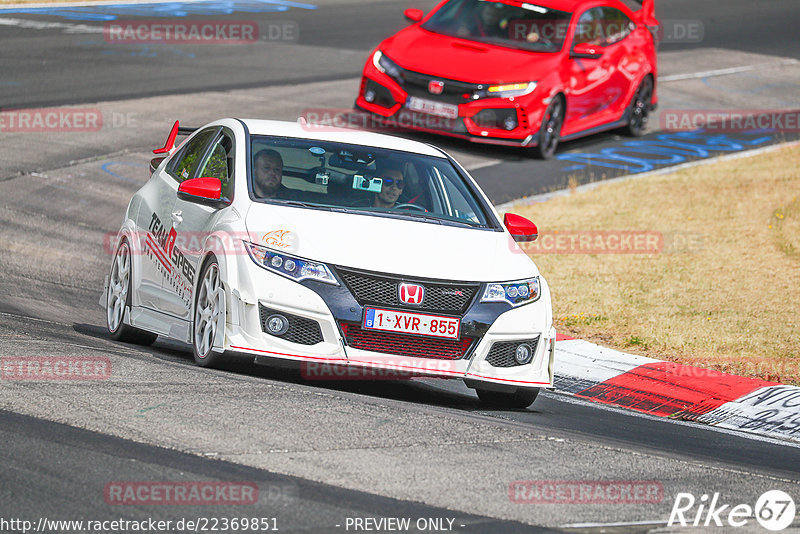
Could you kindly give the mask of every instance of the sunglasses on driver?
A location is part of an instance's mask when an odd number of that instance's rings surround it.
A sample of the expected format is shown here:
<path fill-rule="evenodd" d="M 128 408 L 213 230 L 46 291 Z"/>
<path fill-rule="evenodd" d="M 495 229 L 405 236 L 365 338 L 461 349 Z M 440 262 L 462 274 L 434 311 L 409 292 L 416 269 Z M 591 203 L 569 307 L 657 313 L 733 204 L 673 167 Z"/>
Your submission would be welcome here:
<path fill-rule="evenodd" d="M 383 178 L 383 184 L 386 186 L 392 186 L 392 185 L 400 189 L 404 189 L 405 182 L 403 179 Z"/>

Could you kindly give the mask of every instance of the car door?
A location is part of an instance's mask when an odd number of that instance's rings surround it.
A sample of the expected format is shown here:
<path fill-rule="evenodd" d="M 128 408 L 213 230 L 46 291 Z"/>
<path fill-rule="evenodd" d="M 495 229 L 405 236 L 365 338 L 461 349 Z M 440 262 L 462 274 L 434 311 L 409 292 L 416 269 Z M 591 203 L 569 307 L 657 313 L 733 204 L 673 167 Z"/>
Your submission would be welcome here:
<path fill-rule="evenodd" d="M 221 208 L 179 198 L 176 198 L 171 214 L 174 221 L 173 227 L 176 233 L 176 239 L 171 258 L 179 266 L 186 285 L 179 283 L 168 285 L 167 290 L 168 307 L 169 313 L 185 320 L 191 320 L 194 280 L 199 274 L 205 238 L 212 233 Z M 222 199 L 231 202 L 233 197 L 234 134 L 226 128 L 217 128 L 189 178 L 210 177 L 219 179 L 222 184 Z"/>
<path fill-rule="evenodd" d="M 151 179 L 142 191 L 143 201 L 138 212 L 137 223 L 143 255 L 142 263 L 142 280 L 140 288 L 141 304 L 145 307 L 164 313 L 174 314 L 172 293 L 181 287 L 181 292 L 191 291 L 191 287 L 182 272 L 174 257 L 176 236 L 173 213 L 179 184 L 195 172 L 210 142 L 218 129 L 213 128 L 198 132 L 189 139 Z"/>
<path fill-rule="evenodd" d="M 600 8 L 602 12 L 603 30 L 604 40 L 603 44 L 605 52 L 601 60 L 608 69 L 608 80 L 599 96 L 598 117 L 598 122 L 604 123 L 616 120 L 627 105 L 627 95 L 636 88 L 631 86 L 640 78 L 641 72 L 644 67 L 644 58 L 641 54 L 637 55 L 637 49 L 632 43 L 631 33 L 636 27 L 632 20 L 623 12 L 616 8 L 605 6 Z"/>
<path fill-rule="evenodd" d="M 615 119 L 614 113 L 629 84 L 625 72 L 620 71 L 619 66 L 626 54 L 623 40 L 630 32 L 632 22 L 618 9 L 607 7 L 593 7 L 581 14 L 573 31 L 572 48 L 569 60 L 569 80 L 566 121 L 562 134 L 566 135 L 598 126 Z M 598 58 L 577 57 L 573 55 L 576 45 L 587 43 L 595 45 L 602 54 Z"/>

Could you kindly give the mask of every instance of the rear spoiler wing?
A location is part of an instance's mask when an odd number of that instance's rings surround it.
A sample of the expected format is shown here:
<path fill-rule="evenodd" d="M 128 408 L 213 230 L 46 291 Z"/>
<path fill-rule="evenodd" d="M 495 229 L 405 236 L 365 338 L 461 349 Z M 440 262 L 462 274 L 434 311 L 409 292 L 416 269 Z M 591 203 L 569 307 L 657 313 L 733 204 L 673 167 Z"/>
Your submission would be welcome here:
<path fill-rule="evenodd" d="M 190 135 L 195 132 L 198 128 L 181 127 L 178 120 L 176 120 L 168 136 L 164 146 L 162 148 L 154 149 L 153 154 L 168 154 L 174 148 L 175 140 L 178 135 Z"/>
<path fill-rule="evenodd" d="M 641 0 L 641 9 L 635 12 L 634 13 L 638 22 L 647 26 L 654 32 L 658 29 L 659 23 L 655 16 L 654 0 Z"/>
<path fill-rule="evenodd" d="M 164 160 L 174 148 L 176 139 L 178 135 L 187 136 L 195 132 L 199 128 L 183 127 L 179 126 L 179 121 L 176 120 L 171 130 L 163 147 L 152 150 L 153 153 L 160 156 L 152 159 L 150 163 L 150 173 L 152 174 Z"/>

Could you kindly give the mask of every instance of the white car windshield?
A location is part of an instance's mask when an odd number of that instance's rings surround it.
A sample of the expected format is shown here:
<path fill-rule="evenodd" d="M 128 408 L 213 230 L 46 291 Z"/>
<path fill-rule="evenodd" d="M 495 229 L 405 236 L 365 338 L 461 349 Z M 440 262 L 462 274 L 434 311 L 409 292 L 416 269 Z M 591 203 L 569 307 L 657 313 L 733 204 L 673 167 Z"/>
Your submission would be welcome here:
<path fill-rule="evenodd" d="M 432 221 L 460 223 L 478 227 L 487 227 L 487 214 L 475 191 L 448 159 L 391 150 L 325 141 L 267 136 L 251 136 L 249 184 L 251 198 L 257 201 L 284 203 L 301 203 L 309 207 L 328 208 L 345 208 L 349 211 L 421 218 Z"/>

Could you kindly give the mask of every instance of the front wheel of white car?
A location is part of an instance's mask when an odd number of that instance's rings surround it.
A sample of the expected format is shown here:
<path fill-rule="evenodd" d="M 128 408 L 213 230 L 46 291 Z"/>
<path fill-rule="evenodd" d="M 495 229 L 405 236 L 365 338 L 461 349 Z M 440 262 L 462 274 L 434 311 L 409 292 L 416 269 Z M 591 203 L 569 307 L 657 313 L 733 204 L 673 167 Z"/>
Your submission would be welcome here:
<path fill-rule="evenodd" d="M 222 334 L 224 340 L 225 314 L 225 296 L 220 274 L 219 265 L 215 257 L 211 256 L 206 263 L 201 273 L 200 281 L 197 288 L 193 326 L 192 344 L 195 362 L 202 367 L 211 367 L 218 366 L 224 359 L 224 354 L 212 351 L 214 342 L 218 335 Z"/>
<path fill-rule="evenodd" d="M 518 389 L 513 393 L 493 391 L 478 388 L 476 391 L 478 396 L 483 403 L 494 408 L 513 409 L 524 409 L 533 404 L 539 393 L 539 389 Z"/>
<path fill-rule="evenodd" d="M 157 335 L 131 326 L 124 323 L 125 311 L 130 306 L 131 300 L 132 274 L 132 261 L 129 244 L 124 238 L 120 243 L 112 264 L 107 291 L 106 307 L 107 317 L 107 327 L 113 340 L 135 343 L 142 345 L 150 345 L 155 342 Z"/>

